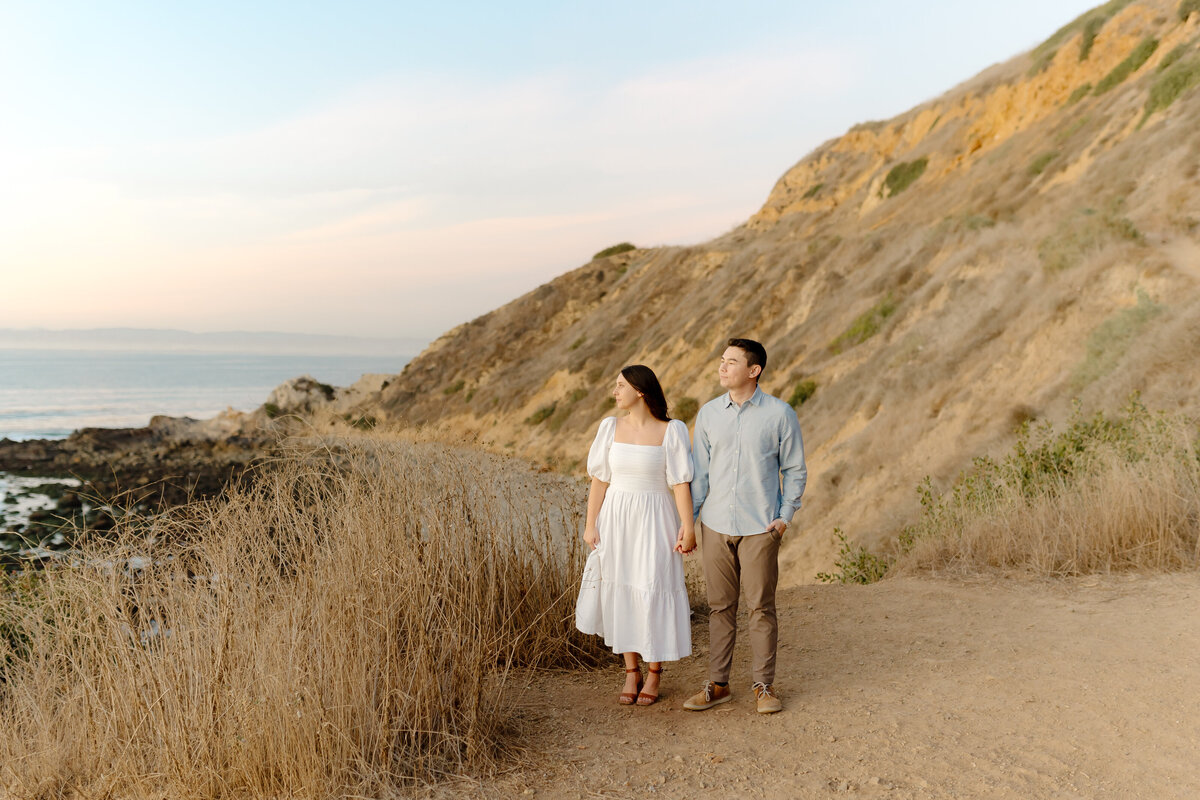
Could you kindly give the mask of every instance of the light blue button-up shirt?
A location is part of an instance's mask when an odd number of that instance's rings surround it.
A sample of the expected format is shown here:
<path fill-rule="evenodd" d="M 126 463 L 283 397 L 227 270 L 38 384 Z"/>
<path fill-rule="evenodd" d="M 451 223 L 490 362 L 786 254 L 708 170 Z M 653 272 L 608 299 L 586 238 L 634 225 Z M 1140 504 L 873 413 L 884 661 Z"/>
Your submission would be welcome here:
<path fill-rule="evenodd" d="M 707 527 L 724 534 L 740 536 L 763 533 L 776 518 L 789 523 L 800 506 L 807 479 L 802 435 L 796 412 L 787 403 L 756 388 L 754 394 L 739 407 L 727 393 L 705 404 L 698 413 L 694 432 L 693 451 L 695 473 L 691 486 L 694 511 Z"/>

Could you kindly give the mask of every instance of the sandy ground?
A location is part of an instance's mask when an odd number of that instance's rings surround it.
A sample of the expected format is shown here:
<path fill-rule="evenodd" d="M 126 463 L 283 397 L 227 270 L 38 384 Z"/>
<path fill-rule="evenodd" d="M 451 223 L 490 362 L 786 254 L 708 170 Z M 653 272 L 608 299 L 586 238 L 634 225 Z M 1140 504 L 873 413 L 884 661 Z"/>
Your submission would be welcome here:
<path fill-rule="evenodd" d="M 541 675 L 522 701 L 527 754 L 519 767 L 485 782 L 439 788 L 431 796 L 589 798 L 657 797 L 666 798 L 723 797 L 784 798 L 841 795 L 870 798 L 1200 798 L 1200 575 L 1094 577 L 1052 582 L 902 578 L 867 587 L 809 586 L 785 590 L 780 597 L 779 691 L 786 708 L 779 715 L 757 716 L 749 687 L 748 654 L 740 642 L 735 662 L 735 700 L 706 712 L 684 712 L 680 703 L 705 680 L 706 625 L 695 625 L 697 655 L 666 668 L 663 700 L 649 709 L 617 706 L 621 671 Z"/>

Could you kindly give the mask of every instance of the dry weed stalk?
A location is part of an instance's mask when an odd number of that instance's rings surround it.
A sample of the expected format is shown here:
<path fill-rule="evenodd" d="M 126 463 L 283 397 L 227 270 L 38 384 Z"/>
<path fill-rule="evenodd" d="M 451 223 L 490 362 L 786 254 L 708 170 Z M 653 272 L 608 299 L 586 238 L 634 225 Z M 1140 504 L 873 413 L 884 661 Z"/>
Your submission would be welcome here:
<path fill-rule="evenodd" d="M 70 562 L 11 580 L 0 606 L 0 679 L 0 784 L 14 796 L 283 797 L 376 796 L 400 785 L 487 766 L 512 719 L 505 689 L 516 665 L 563 666 L 596 659 L 595 644 L 574 633 L 570 620 L 582 554 L 577 534 L 583 498 L 572 481 L 536 477 L 522 464 L 468 451 L 361 436 L 295 448 L 264 468 L 253 486 L 158 519 L 123 525 L 114 542 L 86 544 Z"/>

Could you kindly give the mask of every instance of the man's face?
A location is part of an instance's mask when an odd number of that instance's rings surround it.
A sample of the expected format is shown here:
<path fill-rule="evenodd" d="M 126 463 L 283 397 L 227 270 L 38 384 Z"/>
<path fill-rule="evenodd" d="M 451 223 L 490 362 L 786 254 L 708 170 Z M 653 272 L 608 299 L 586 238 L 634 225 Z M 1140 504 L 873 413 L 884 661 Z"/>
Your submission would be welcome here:
<path fill-rule="evenodd" d="M 722 355 L 719 367 L 719 377 L 721 385 L 726 389 L 735 390 L 743 388 L 754 383 L 757 376 L 762 370 L 757 366 L 752 367 L 748 365 L 747 354 L 741 348 L 729 346 Z"/>

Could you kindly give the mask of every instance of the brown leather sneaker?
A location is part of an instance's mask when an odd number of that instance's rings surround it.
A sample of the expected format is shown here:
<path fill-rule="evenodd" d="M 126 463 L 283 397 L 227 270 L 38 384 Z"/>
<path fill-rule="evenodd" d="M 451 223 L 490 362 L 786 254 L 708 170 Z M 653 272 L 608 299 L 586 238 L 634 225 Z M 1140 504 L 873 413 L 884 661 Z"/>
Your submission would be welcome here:
<path fill-rule="evenodd" d="M 753 690 L 755 694 L 757 703 L 757 712 L 761 714 L 775 713 L 782 710 L 782 704 L 774 692 L 772 684 L 765 684 L 757 681 L 753 686 Z"/>
<path fill-rule="evenodd" d="M 699 711 L 708 709 L 731 700 L 732 696 L 729 686 L 718 686 L 714 681 L 708 681 L 702 690 L 688 699 L 682 706 L 687 710 Z"/>

